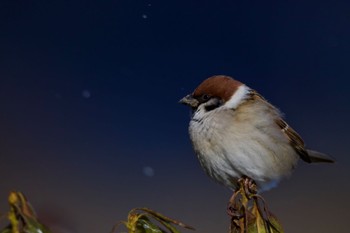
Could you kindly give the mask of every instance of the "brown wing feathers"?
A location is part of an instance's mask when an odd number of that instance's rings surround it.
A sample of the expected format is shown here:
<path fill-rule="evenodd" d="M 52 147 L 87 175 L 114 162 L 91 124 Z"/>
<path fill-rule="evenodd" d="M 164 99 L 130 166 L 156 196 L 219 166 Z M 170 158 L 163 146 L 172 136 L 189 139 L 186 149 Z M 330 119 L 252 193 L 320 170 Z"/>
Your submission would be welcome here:
<path fill-rule="evenodd" d="M 295 151 L 299 154 L 300 158 L 306 162 L 310 163 L 312 162 L 306 149 L 305 150 L 305 145 L 301 137 L 282 119 L 280 118 L 275 120 L 276 124 L 281 128 L 282 132 L 286 135 L 289 140 L 291 145 Z"/>
<path fill-rule="evenodd" d="M 305 150 L 305 145 L 301 137 L 281 118 L 279 118 L 275 120 L 276 124 L 280 127 L 281 131 L 285 134 L 294 150 L 297 152 L 301 159 L 305 161 L 306 162 L 311 163 L 312 161 L 306 149 Z M 254 90 L 251 90 L 249 94 L 250 94 L 250 98 L 254 99 L 258 98 L 267 103 L 273 108 L 275 108 L 275 107 L 271 105 L 268 101 L 264 99 L 264 97 Z"/>

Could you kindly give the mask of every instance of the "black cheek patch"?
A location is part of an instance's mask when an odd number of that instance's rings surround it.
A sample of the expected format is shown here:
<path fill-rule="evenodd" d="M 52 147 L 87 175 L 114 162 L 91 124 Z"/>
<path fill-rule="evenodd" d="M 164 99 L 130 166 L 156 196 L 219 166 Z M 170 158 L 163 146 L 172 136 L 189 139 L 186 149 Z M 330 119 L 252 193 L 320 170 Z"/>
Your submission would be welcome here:
<path fill-rule="evenodd" d="M 210 101 L 210 105 L 208 102 L 208 105 L 205 106 L 206 111 L 211 111 L 219 107 L 223 104 L 223 101 L 218 99 L 212 99 L 216 101 Z"/>

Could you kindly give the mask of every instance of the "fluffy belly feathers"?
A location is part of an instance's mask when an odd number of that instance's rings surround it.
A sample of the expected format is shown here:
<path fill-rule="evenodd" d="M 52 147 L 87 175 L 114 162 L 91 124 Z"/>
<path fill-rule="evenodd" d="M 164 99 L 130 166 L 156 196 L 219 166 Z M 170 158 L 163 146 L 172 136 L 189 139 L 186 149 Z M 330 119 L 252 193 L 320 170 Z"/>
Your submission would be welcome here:
<path fill-rule="evenodd" d="M 272 127 L 273 122 L 269 119 L 260 122 L 242 121 L 237 125 L 232 119 L 233 112 L 227 112 L 227 117 L 231 119 L 230 124 L 224 124 L 216 122 L 217 117 L 206 118 L 206 122 L 193 120 L 191 121 L 189 130 L 192 143 L 195 151 L 202 166 L 205 170 L 207 174 L 217 181 L 235 189 L 237 180 L 244 175 L 254 179 L 258 185 L 261 191 L 267 190 L 275 185 L 281 178 L 290 174 L 297 162 L 298 156 L 291 146 L 288 143 L 287 139 L 281 142 L 281 131 L 276 127 Z"/>

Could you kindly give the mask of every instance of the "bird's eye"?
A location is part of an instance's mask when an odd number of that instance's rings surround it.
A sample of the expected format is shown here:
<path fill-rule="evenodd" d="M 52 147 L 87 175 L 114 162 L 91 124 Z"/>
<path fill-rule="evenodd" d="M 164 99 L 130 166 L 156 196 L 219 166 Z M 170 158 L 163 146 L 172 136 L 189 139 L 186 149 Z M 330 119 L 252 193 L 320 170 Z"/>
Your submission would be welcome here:
<path fill-rule="evenodd" d="M 210 98 L 211 97 L 207 94 L 203 94 L 202 96 L 202 100 L 205 101 L 209 100 Z"/>

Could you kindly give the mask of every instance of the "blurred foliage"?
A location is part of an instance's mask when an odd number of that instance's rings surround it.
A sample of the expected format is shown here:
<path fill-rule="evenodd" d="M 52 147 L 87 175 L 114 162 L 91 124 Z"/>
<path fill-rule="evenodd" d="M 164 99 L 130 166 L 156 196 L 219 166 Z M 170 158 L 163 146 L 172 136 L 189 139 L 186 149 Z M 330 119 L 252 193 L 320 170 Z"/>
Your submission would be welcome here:
<path fill-rule="evenodd" d="M 239 182 L 239 189 L 235 191 L 229 202 L 228 213 L 231 217 L 231 221 L 229 233 L 283 233 L 282 227 L 276 218 L 270 213 L 264 200 L 257 192 L 256 184 L 248 178 L 242 178 Z M 128 233 L 181 233 L 176 227 L 180 227 L 192 230 L 195 228 L 178 221 L 167 217 L 148 208 L 135 208 L 130 211 L 126 221 L 122 221 L 114 226 L 111 233 L 115 233 L 119 228 L 123 226 L 127 229 Z M 33 208 L 21 192 L 10 192 L 8 199 L 10 209 L 7 215 L 9 223 L 0 233 L 52 233 L 46 226 L 39 222 L 36 214 Z"/>
<path fill-rule="evenodd" d="M 18 192 L 12 192 L 9 194 L 8 201 L 10 206 L 10 210 L 7 215 L 10 224 L 0 231 L 0 233 L 50 233 L 49 229 L 38 221 L 37 217 L 34 210 L 22 193 Z"/>
<path fill-rule="evenodd" d="M 161 214 L 147 208 L 135 208 L 129 212 L 128 216 L 127 221 L 123 221 L 114 226 L 111 233 L 115 233 L 115 232 L 119 226 L 124 225 L 128 229 L 128 233 L 180 233 L 180 231 L 175 228 L 174 225 L 189 229 L 194 230 L 194 228 L 190 226 L 175 220 L 162 215 Z"/>
<path fill-rule="evenodd" d="M 129 212 L 127 221 L 121 222 L 114 227 L 112 231 L 114 233 L 120 225 L 125 225 L 129 233 L 181 233 L 175 226 L 178 226 L 189 229 L 194 230 L 194 228 L 156 212 L 147 208 L 135 208 Z M 52 233 L 49 229 L 41 223 L 39 222 L 36 214 L 33 208 L 21 192 L 12 192 L 9 194 L 8 201 L 10 206 L 10 210 L 7 214 L 7 216 L 9 223 L 5 228 L 0 231 L 0 233 Z"/>
<path fill-rule="evenodd" d="M 264 199 L 259 195 L 255 182 L 250 179 L 246 177 L 239 180 L 239 189 L 235 191 L 233 195 L 230 200 L 228 208 L 228 213 L 231 217 L 230 233 L 284 233 L 283 229 L 281 225 L 276 218 L 268 209 Z"/>

